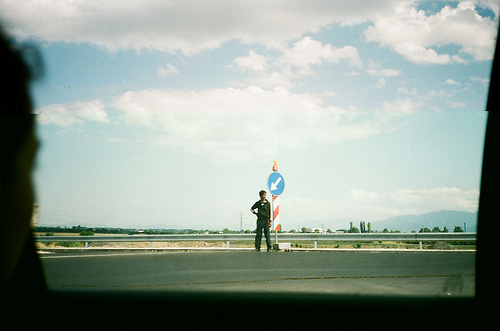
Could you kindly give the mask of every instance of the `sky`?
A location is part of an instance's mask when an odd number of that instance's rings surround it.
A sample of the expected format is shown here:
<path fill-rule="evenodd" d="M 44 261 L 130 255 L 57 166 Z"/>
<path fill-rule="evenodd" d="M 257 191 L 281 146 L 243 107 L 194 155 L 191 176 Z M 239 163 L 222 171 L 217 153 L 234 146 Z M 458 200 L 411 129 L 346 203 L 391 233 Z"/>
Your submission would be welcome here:
<path fill-rule="evenodd" d="M 280 198 L 280 217 L 284 230 L 306 227 L 346 228 L 350 220 L 372 222 L 399 215 L 418 214 L 441 210 L 477 211 L 484 131 L 487 118 L 485 108 L 498 25 L 499 10 L 497 1 L 215 1 L 22 1 L 0 0 L 0 20 L 5 30 L 18 44 L 38 49 L 44 64 L 43 75 L 31 87 L 41 146 L 34 175 L 39 213 L 39 225 L 108 227 L 224 229 L 255 228 L 255 217 L 249 209 L 266 185 L 275 159 L 287 186 Z"/>

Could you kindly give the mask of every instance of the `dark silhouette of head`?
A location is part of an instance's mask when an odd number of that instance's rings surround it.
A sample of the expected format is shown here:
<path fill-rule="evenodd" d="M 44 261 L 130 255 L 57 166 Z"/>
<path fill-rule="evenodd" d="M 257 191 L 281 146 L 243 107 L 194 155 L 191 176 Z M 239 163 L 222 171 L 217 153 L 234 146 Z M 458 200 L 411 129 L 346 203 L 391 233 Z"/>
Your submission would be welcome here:
<path fill-rule="evenodd" d="M 34 49 L 19 47 L 9 40 L 0 28 L 0 99 L 2 103 L 0 107 L 0 251 L 0 269 L 2 280 L 2 290 L 12 284 L 13 278 L 19 279 L 18 275 L 14 276 L 16 269 L 20 269 L 20 261 L 25 253 L 27 245 L 33 248 L 30 224 L 34 200 L 34 195 L 31 174 L 38 144 L 35 131 L 35 124 L 31 99 L 29 93 L 29 85 L 34 76 L 25 59 Z"/>

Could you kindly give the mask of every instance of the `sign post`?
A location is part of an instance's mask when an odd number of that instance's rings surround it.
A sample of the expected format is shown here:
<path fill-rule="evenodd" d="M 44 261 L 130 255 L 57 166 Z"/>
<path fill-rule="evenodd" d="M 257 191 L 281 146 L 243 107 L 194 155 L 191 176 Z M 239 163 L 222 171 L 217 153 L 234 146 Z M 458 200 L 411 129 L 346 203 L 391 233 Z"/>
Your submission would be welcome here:
<path fill-rule="evenodd" d="M 290 243 L 286 243 L 278 244 L 278 231 L 280 230 L 281 226 L 279 219 L 279 195 L 282 194 L 285 186 L 285 182 L 283 176 L 278 172 L 277 161 L 274 161 L 273 170 L 268 179 L 268 187 L 272 195 L 272 209 L 273 227 L 275 231 L 275 243 L 272 247 L 276 250 L 283 249 L 290 249 L 291 247 Z"/>
<path fill-rule="evenodd" d="M 272 195 L 272 206 L 273 214 L 272 212 L 273 218 L 273 227 L 275 231 L 275 243 L 278 244 L 278 232 L 280 228 L 279 215 L 279 200 L 277 195 Z"/>

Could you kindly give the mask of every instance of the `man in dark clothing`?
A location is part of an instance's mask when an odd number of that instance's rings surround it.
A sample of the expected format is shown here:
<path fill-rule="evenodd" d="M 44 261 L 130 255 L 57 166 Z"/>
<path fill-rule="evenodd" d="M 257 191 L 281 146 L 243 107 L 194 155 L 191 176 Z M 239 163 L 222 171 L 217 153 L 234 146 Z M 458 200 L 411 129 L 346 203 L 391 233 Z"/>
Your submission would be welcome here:
<path fill-rule="evenodd" d="M 267 251 L 271 251 L 272 245 L 271 246 L 270 231 L 271 222 L 270 218 L 271 208 L 270 202 L 266 198 L 266 192 L 263 190 L 259 192 L 260 200 L 255 203 L 251 208 L 251 212 L 257 216 L 257 224 L 255 241 L 255 245 L 256 251 L 260 251 L 261 242 L 262 236 L 262 230 L 264 230 L 265 237 L 266 239 Z"/>

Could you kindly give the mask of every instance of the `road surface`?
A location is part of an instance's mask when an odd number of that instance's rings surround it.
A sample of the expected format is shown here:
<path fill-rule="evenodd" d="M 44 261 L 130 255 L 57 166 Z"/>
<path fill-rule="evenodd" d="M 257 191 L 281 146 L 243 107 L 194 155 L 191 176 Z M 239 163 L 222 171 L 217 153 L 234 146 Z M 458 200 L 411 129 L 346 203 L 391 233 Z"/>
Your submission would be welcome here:
<path fill-rule="evenodd" d="M 440 296 L 474 297 L 475 252 L 389 251 L 362 252 L 358 251 L 291 252 L 209 251 L 175 252 L 169 251 L 147 252 L 94 252 L 76 251 L 63 253 L 42 254 L 41 258 L 49 288 L 59 290 L 69 289 L 86 290 L 130 290 L 175 291 L 184 290 L 288 292 L 384 295 Z"/>

